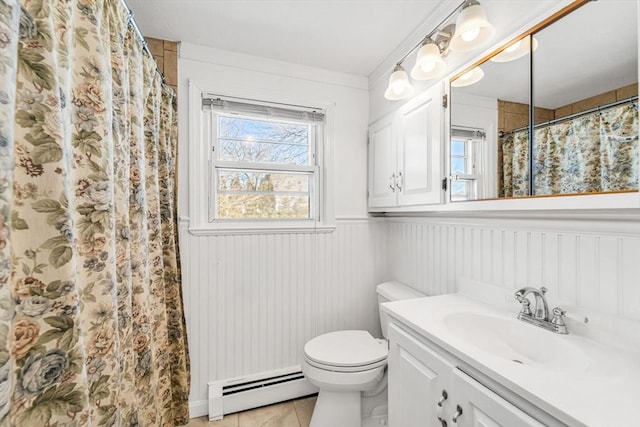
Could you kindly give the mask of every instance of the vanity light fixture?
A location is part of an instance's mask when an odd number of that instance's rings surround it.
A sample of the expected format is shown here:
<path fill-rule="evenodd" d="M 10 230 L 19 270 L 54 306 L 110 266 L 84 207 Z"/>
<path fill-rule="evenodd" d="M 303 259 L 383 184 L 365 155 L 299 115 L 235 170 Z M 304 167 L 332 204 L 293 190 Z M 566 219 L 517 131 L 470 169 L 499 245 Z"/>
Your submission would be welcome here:
<path fill-rule="evenodd" d="M 450 42 L 450 49 L 454 52 L 467 52 L 473 50 L 491 39 L 495 33 L 495 29 L 490 23 L 487 18 L 484 10 L 477 0 L 466 0 L 456 21 L 456 30 Z"/>
<path fill-rule="evenodd" d="M 393 100 L 399 100 L 411 97 L 415 93 L 414 89 L 409 81 L 407 74 L 401 64 L 399 63 L 395 66 L 394 70 L 389 79 L 389 83 L 384 95 L 386 99 Z"/>
<path fill-rule="evenodd" d="M 509 46 L 496 55 L 490 58 L 491 61 L 496 62 L 507 62 L 515 60 L 520 58 L 524 56 L 537 49 L 538 45 L 538 41 L 534 38 L 530 36 L 528 36 L 513 43 Z M 531 44 L 532 48 L 530 51 L 530 45 Z"/>
<path fill-rule="evenodd" d="M 476 83 L 481 80 L 484 76 L 483 70 L 479 67 L 475 67 L 451 82 L 451 87 L 463 87 L 472 85 Z"/>
<path fill-rule="evenodd" d="M 464 52 L 472 50 L 489 40 L 495 34 L 495 29 L 488 21 L 485 13 L 477 0 L 464 0 L 427 35 L 420 43 L 415 46 L 398 61 L 389 79 L 388 86 L 384 94 L 385 98 L 391 100 L 401 100 L 412 96 L 415 92 L 402 65 L 405 59 L 413 52 L 419 48 L 414 66 L 411 71 L 411 77 L 416 80 L 425 80 L 437 78 L 443 75 L 446 70 L 446 64 L 443 58 L 451 51 Z M 473 84 L 482 78 L 483 74 L 482 70 L 478 70 L 473 75 L 474 80 L 465 81 L 466 85 Z M 457 12 L 461 12 L 455 24 L 450 23 L 446 25 Z M 452 45 L 456 41 L 456 48 Z"/>

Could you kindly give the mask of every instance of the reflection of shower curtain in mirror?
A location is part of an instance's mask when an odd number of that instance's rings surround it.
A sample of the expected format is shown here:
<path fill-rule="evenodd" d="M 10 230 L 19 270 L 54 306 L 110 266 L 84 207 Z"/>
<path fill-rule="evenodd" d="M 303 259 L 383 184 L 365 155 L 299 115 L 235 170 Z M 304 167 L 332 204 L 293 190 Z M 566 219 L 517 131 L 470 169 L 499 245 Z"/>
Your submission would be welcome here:
<path fill-rule="evenodd" d="M 534 132 L 534 195 L 541 195 L 602 192 L 637 189 L 639 176 L 638 165 L 638 104 L 634 102 L 617 106 L 562 122 L 536 128 Z M 529 144 L 527 129 L 505 135 L 501 138 L 503 162 L 503 168 L 499 193 L 500 197 L 519 197 L 528 195 Z"/>

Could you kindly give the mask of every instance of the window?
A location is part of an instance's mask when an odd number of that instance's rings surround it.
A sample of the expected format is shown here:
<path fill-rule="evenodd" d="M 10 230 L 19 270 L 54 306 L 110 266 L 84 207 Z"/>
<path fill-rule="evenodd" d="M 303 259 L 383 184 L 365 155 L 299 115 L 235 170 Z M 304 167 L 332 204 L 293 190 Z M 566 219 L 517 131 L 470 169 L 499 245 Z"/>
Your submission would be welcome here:
<path fill-rule="evenodd" d="M 332 229 L 326 194 L 329 169 L 322 163 L 328 146 L 325 131 L 325 112 L 321 109 L 210 95 L 200 92 L 200 140 L 190 156 L 191 181 L 190 208 L 190 231 L 201 234 L 243 230 L 314 229 Z"/>
<path fill-rule="evenodd" d="M 482 172 L 481 168 L 482 162 L 482 144 L 484 140 L 484 132 L 480 130 L 452 129 L 450 152 L 451 201 L 456 201 L 473 200 L 481 197 L 481 181 Z"/>
<path fill-rule="evenodd" d="M 286 121 L 277 119 L 262 119 L 239 115 L 220 113 L 215 114 L 213 145 L 211 215 L 211 220 L 246 220 L 282 219 L 307 220 L 314 219 L 316 215 L 316 200 L 313 195 L 316 184 L 317 168 L 315 164 L 315 137 L 316 125 Z"/>

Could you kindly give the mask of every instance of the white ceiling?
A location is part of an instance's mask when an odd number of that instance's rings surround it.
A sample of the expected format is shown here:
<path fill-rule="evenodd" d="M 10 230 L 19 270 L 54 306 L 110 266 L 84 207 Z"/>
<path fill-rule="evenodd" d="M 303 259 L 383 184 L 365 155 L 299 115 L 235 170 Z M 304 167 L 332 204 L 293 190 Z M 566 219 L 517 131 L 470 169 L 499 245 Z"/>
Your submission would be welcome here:
<path fill-rule="evenodd" d="M 127 0 L 137 22 L 145 36 L 192 43 L 242 53 L 363 76 L 368 76 L 417 27 L 442 0 Z"/>
<path fill-rule="evenodd" d="M 429 18 L 445 0 L 127 0 L 138 24 L 146 36 L 186 42 L 293 63 L 364 76 L 368 76 L 408 37 Z M 536 75 L 535 87 L 536 105 L 554 108 L 637 81 L 637 2 L 633 0 L 601 0 L 589 3 L 536 35 L 540 45 L 534 56 Z M 528 61 L 526 57 L 509 63 L 484 63 L 485 78 L 471 87 L 457 89 L 469 93 L 528 104 Z M 508 10 L 514 20 L 518 10 L 513 7 L 529 7 L 527 1 L 483 0 L 483 4 L 496 15 Z"/>

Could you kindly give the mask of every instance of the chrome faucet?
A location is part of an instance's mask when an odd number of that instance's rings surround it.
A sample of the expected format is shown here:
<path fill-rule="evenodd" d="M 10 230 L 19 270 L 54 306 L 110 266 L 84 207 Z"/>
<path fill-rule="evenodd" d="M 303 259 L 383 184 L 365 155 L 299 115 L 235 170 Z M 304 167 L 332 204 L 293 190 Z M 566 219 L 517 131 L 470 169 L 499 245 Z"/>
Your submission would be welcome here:
<path fill-rule="evenodd" d="M 518 319 L 534 325 L 538 326 L 556 333 L 564 334 L 568 333 L 564 320 L 565 311 L 557 307 L 552 310 L 553 315 L 550 319 L 548 304 L 545 295 L 547 290 L 544 286 L 539 289 L 531 287 L 524 287 L 515 292 L 515 298 L 522 306 Z M 529 294 L 533 294 L 535 303 L 533 311 L 531 309 L 531 301 L 527 298 Z"/>

